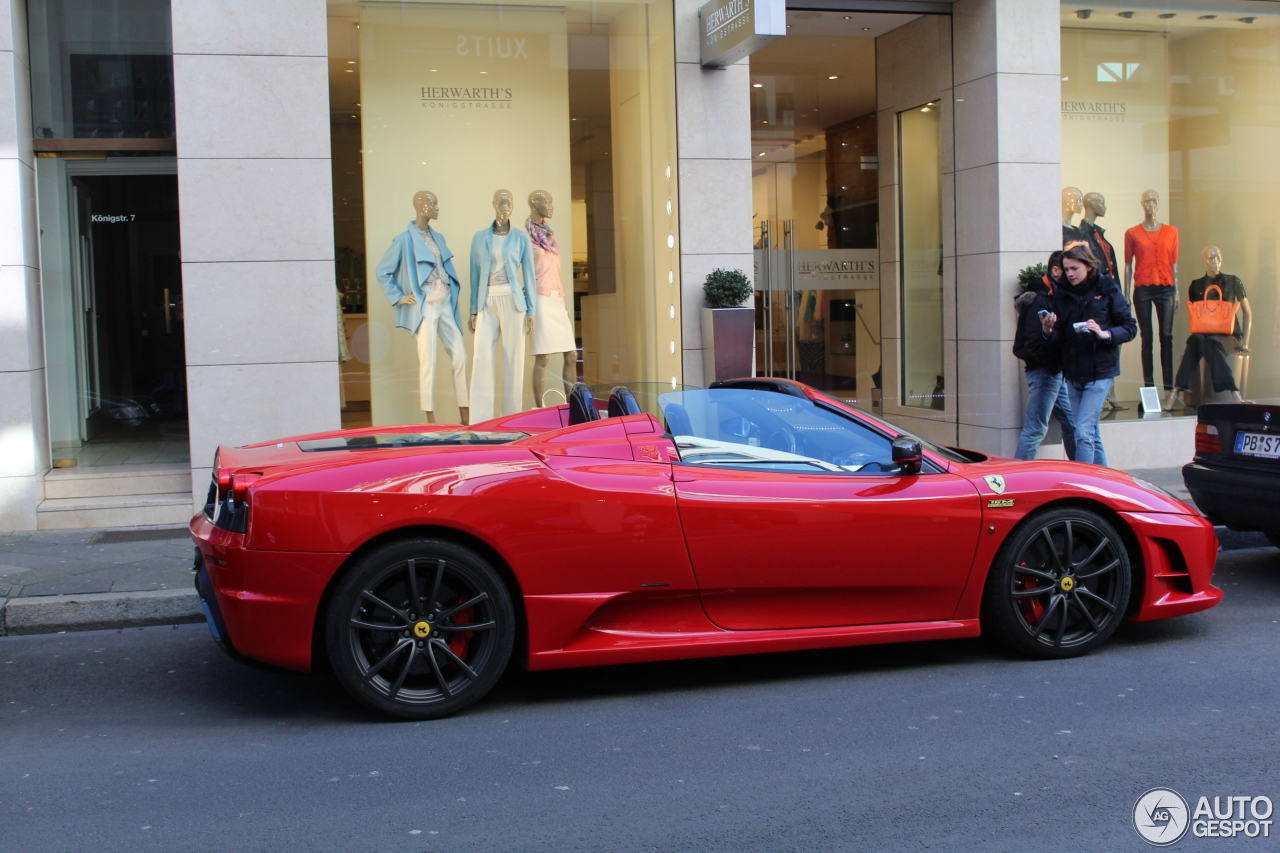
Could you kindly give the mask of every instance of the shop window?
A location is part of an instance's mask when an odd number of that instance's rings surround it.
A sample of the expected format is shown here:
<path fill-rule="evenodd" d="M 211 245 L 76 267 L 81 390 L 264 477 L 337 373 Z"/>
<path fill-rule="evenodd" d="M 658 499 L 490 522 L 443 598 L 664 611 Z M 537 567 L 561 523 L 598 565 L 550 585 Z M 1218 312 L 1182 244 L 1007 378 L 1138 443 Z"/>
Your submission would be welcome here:
<path fill-rule="evenodd" d="M 1280 124 L 1280 10 L 1268 13 L 1259 3 L 1207 0 L 1188 12 L 1186 4 L 1133 3 L 1121 10 L 1095 10 L 1086 20 L 1077 16 L 1078 5 L 1062 7 L 1061 63 L 1063 178 L 1065 188 L 1080 190 L 1077 209 L 1066 199 L 1078 197 L 1064 190 L 1064 234 L 1071 239 L 1082 233 L 1115 273 L 1140 324 L 1139 338 L 1122 347 L 1114 417 L 1137 416 L 1142 387 L 1154 387 L 1171 415 L 1187 415 L 1199 404 L 1239 398 L 1269 400 L 1280 398 L 1280 333 L 1277 322 L 1280 215 L 1274 202 L 1280 192 L 1280 173 L 1275 164 L 1274 128 Z M 1213 347 L 1193 335 L 1191 302 L 1206 295 L 1220 294 L 1234 316 L 1230 333 L 1215 336 Z"/>
<path fill-rule="evenodd" d="M 330 3 L 330 66 L 337 280 L 343 309 L 343 425 L 477 421 L 564 401 L 567 382 L 680 384 L 672 9 L 669 2 L 572 2 L 552 7 L 533 3 Z"/>
<path fill-rule="evenodd" d="M 899 153 L 902 349 L 903 405 L 942 410 L 945 403 L 943 338 L 943 259 L 941 189 L 942 171 L 939 104 L 931 102 L 898 114 Z"/>
<path fill-rule="evenodd" d="M 172 139 L 175 134 L 170 7 L 168 0 L 29 0 L 28 9 L 32 70 L 31 81 L 34 133 L 37 139 L 89 138 L 110 139 Z"/>

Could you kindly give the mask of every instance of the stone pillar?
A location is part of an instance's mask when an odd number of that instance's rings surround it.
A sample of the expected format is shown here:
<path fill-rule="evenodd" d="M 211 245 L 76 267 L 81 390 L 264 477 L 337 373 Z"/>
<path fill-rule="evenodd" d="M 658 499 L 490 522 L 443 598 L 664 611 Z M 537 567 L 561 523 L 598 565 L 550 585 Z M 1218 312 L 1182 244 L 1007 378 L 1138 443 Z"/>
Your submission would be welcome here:
<path fill-rule="evenodd" d="M 193 490 L 202 503 L 216 445 L 237 445 L 340 426 L 330 149 L 326 3 L 322 0 L 172 0 L 172 18 L 186 342 Z"/>
<path fill-rule="evenodd" d="M 1022 364 L 1010 353 L 1017 320 L 1012 307 L 1019 268 L 1046 261 L 1049 253 L 1060 246 L 1059 198 L 1061 178 L 1060 64 L 1059 52 L 1060 4 L 1055 0 L 958 0 L 953 11 L 957 271 L 956 326 L 958 364 L 965 366 L 958 377 L 958 443 L 980 451 L 1013 456 L 1024 414 Z"/>
<path fill-rule="evenodd" d="M 24 0 L 0 0 L 0 531 L 36 529 L 36 507 L 43 498 L 43 478 L 49 463 L 40 291 L 30 99 L 30 72 Z"/>
<path fill-rule="evenodd" d="M 749 59 L 722 70 L 703 70 L 700 65 L 700 26 L 698 10 L 704 0 L 675 0 L 676 99 L 680 224 L 680 271 L 683 362 L 683 380 L 686 385 L 705 387 L 702 359 L 701 309 L 705 304 L 702 287 L 706 275 L 716 268 L 741 269 L 751 278 L 753 266 Z"/>

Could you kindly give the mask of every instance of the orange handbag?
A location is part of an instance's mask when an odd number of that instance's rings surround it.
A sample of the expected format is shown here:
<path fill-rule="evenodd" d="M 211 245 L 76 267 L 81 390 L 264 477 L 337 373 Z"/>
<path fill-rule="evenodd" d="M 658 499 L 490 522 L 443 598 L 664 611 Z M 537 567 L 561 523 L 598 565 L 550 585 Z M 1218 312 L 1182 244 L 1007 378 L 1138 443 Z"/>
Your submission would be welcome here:
<path fill-rule="evenodd" d="M 1239 303 L 1222 300 L 1222 289 L 1216 285 L 1210 285 L 1205 291 L 1203 300 L 1188 303 L 1190 330 L 1191 334 L 1207 334 L 1230 335 L 1234 334 L 1236 313 L 1239 308 Z M 1217 290 L 1219 299 L 1209 299 L 1210 290 Z"/>

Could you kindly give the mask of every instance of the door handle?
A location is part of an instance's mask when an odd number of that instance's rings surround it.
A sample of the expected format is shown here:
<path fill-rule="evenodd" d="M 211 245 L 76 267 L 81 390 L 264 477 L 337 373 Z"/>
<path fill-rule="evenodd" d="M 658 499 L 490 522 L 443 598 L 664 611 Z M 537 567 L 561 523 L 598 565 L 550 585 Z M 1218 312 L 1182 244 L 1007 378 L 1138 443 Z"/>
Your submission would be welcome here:
<path fill-rule="evenodd" d="M 163 292 L 165 328 L 166 334 L 170 334 L 172 330 L 171 326 L 170 297 L 170 288 L 165 288 Z"/>

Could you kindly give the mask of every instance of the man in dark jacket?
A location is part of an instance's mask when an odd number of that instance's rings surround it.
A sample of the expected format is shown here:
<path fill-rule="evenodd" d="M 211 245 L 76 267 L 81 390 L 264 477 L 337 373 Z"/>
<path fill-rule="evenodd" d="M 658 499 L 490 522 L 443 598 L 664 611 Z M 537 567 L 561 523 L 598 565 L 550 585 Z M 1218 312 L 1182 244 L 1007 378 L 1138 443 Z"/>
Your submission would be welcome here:
<path fill-rule="evenodd" d="M 1106 459 L 1099 433 L 1099 420 L 1103 403 L 1115 377 L 1120 374 L 1119 345 L 1134 339 L 1137 326 L 1122 291 L 1113 278 L 1099 271 L 1100 263 L 1088 245 L 1077 245 L 1063 252 L 1063 266 L 1067 284 L 1054 292 L 1052 313 L 1041 315 L 1042 332 L 1060 350 L 1063 371 L 1076 424 L 1077 461 L 1105 465 Z"/>
<path fill-rule="evenodd" d="M 1061 427 L 1064 447 L 1068 459 L 1075 459 L 1075 424 L 1061 370 L 1060 352 L 1043 334 L 1039 316 L 1054 311 L 1053 292 L 1065 285 L 1061 265 L 1062 251 L 1056 251 L 1049 257 L 1049 273 L 1018 297 L 1015 304 L 1019 319 L 1013 347 L 1013 354 L 1023 361 L 1029 392 L 1026 414 L 1015 457 L 1023 460 L 1034 459 L 1047 431 L 1050 413 L 1058 420 Z"/>

